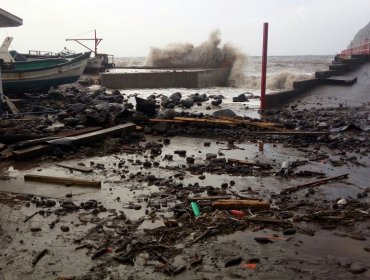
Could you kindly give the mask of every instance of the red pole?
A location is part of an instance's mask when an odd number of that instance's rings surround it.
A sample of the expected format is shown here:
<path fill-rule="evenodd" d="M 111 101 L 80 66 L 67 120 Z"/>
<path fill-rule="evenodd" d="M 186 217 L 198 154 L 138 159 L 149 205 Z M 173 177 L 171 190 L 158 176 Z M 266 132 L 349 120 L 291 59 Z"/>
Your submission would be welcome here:
<path fill-rule="evenodd" d="M 262 64 L 261 83 L 261 90 L 260 105 L 260 109 L 265 109 L 266 105 L 265 97 L 266 91 L 266 77 L 267 59 L 267 55 L 268 35 L 268 23 L 264 23 L 263 28 L 263 40 L 262 59 Z"/>

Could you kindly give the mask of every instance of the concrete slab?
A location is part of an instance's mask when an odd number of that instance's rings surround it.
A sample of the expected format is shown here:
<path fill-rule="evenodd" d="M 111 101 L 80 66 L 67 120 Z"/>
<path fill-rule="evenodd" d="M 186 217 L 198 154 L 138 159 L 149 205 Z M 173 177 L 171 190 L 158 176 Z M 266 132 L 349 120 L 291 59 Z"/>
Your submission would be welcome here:
<path fill-rule="evenodd" d="M 332 77 L 324 79 L 325 83 L 328 84 L 345 85 L 353 85 L 356 81 L 357 83 L 357 77 L 349 76 L 348 77 L 342 76 L 332 76 Z"/>
<path fill-rule="evenodd" d="M 341 75 L 341 79 L 353 79 L 353 77 L 357 77 L 357 82 L 350 87 L 344 87 L 341 85 L 329 84 L 325 85 L 321 85 L 314 89 L 309 91 L 297 98 L 289 102 L 284 106 L 296 106 L 297 110 L 315 108 L 342 107 L 350 106 L 348 107 L 359 107 L 361 106 L 370 107 L 370 63 L 367 63 L 353 72 Z"/>

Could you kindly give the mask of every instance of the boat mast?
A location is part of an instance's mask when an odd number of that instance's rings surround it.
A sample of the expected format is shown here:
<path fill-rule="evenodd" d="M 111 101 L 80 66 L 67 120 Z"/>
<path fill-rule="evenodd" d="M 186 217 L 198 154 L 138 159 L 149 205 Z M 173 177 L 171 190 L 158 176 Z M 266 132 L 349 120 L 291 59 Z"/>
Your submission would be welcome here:
<path fill-rule="evenodd" d="M 103 39 L 101 38 L 97 38 L 96 32 L 96 28 L 94 31 L 94 38 L 67 38 L 66 41 L 74 41 L 78 43 L 83 46 L 89 50 L 94 53 L 95 57 L 97 54 L 97 48 L 99 44 Z M 81 42 L 82 41 L 94 41 L 94 49 L 92 49 Z"/>

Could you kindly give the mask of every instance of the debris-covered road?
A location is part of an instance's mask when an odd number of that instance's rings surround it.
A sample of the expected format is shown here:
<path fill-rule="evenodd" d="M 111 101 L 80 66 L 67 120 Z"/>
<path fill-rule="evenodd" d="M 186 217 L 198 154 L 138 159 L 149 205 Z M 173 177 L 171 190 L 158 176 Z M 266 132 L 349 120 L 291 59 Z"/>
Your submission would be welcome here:
<path fill-rule="evenodd" d="M 134 96 L 76 85 L 24 99 L 23 111 L 53 112 L 31 117 L 12 118 L 1 120 L 1 152 L 0 223 L 1 245 L 0 274 L 3 279 L 162 279 L 174 277 L 181 279 L 230 279 L 237 278 L 298 279 L 355 279 L 370 277 L 369 183 L 368 178 L 370 143 L 370 116 L 368 104 L 356 107 L 345 106 L 303 109 L 293 105 L 271 111 L 256 119 L 256 110 L 249 108 L 256 98 L 251 94 L 241 94 L 240 90 L 228 89 L 224 99 L 218 92 L 174 94 L 137 94 L 135 106 Z M 130 129 L 124 127 L 112 135 L 112 130 L 125 123 L 131 123 Z"/>

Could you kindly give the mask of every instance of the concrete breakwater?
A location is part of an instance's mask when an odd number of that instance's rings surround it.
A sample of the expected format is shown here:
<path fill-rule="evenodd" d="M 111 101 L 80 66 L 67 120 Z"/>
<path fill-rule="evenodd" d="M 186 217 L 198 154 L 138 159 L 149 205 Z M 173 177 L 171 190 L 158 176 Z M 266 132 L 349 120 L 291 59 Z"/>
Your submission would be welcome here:
<path fill-rule="evenodd" d="M 370 56 L 366 55 L 356 55 L 351 58 L 347 59 L 342 59 L 339 64 L 334 64 L 329 66 L 329 70 L 323 71 L 315 72 L 315 78 L 301 81 L 295 81 L 293 84 L 293 89 L 291 90 L 284 91 L 272 93 L 266 95 L 266 105 L 267 109 L 276 108 L 284 103 L 289 100 L 300 96 L 306 92 L 319 86 L 326 83 L 326 79 L 334 76 L 343 75 L 347 73 L 352 72 L 356 70 L 366 63 L 370 61 Z"/>
<path fill-rule="evenodd" d="M 157 68 L 145 72 L 123 73 L 101 73 L 101 81 L 102 85 L 108 88 L 115 89 L 142 88 L 200 88 L 216 86 L 227 86 L 227 82 L 230 72 L 230 68 L 199 69 L 173 69 L 165 70 Z"/>

